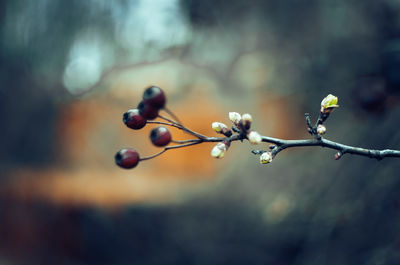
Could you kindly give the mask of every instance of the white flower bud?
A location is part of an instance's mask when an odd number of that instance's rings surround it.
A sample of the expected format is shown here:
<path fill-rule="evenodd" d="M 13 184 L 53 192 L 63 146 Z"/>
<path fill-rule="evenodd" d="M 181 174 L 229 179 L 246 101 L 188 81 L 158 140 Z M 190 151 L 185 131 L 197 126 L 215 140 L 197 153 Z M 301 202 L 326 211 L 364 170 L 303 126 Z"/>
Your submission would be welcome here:
<path fill-rule="evenodd" d="M 241 115 L 239 113 L 235 112 L 229 112 L 229 118 L 234 124 L 238 124 L 239 123 L 241 119 Z"/>
<path fill-rule="evenodd" d="M 251 126 L 252 118 L 250 114 L 243 114 L 239 123 L 239 127 L 243 130 L 245 131 L 249 130 Z"/>
<path fill-rule="evenodd" d="M 325 134 L 327 129 L 326 128 L 324 125 L 321 124 L 317 126 L 317 132 L 320 136 L 321 135 Z"/>
<path fill-rule="evenodd" d="M 228 128 L 225 124 L 218 122 L 213 122 L 212 125 L 213 130 L 217 132 L 217 133 L 221 133 L 222 129 L 227 128 Z"/>
<path fill-rule="evenodd" d="M 248 138 L 250 143 L 256 145 L 256 144 L 260 144 L 262 142 L 262 138 L 260 134 L 258 132 L 254 131 L 250 131 L 249 135 L 248 133 Z"/>
<path fill-rule="evenodd" d="M 342 152 L 338 152 L 334 155 L 334 159 L 337 160 L 338 160 L 342 157 L 343 153 Z"/>
<path fill-rule="evenodd" d="M 219 143 L 212 149 L 211 154 L 211 156 L 217 158 L 223 158 L 227 150 L 227 147 L 225 143 Z"/>
<path fill-rule="evenodd" d="M 267 164 L 271 162 L 272 162 L 273 156 L 271 152 L 265 152 L 261 154 L 260 157 L 260 163 L 263 164 Z"/>
<path fill-rule="evenodd" d="M 246 122 L 250 122 L 251 124 L 252 120 L 252 116 L 251 115 L 246 113 L 247 114 L 243 114 L 241 118 L 242 120 Z"/>

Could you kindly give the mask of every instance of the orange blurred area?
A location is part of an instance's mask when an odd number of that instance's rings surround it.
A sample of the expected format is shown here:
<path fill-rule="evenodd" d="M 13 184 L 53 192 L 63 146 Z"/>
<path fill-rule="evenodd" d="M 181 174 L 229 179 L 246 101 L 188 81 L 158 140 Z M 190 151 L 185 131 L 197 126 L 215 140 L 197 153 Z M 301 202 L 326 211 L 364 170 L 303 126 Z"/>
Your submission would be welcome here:
<path fill-rule="evenodd" d="M 122 113 L 131 108 L 136 108 L 148 79 L 165 89 L 168 99 L 168 108 L 172 110 L 186 126 L 195 131 L 208 136 L 217 136 L 211 128 L 211 122 L 218 121 L 229 124 L 228 111 L 240 111 L 248 108 L 254 119 L 254 128 L 262 134 L 286 138 L 302 137 L 298 125 L 303 122 L 301 115 L 293 117 L 292 113 L 301 113 L 299 107 L 291 97 L 276 95 L 272 92 L 267 95 L 255 90 L 254 103 L 245 97 L 229 99 L 230 95 L 221 98 L 214 89 L 217 84 L 207 73 L 193 74 L 195 80 L 189 89 L 184 90 L 178 79 L 171 79 L 171 68 L 191 68 L 184 64 L 180 65 L 173 61 L 169 63 L 161 62 L 152 67 L 146 66 L 122 71 L 103 81 L 105 89 L 90 93 L 79 100 L 59 104 L 56 128 L 56 163 L 49 168 L 34 169 L 24 168 L 9 174 L 13 175 L 7 188 L 9 192 L 25 199 L 41 198 L 63 204 L 78 204 L 108 206 L 115 206 L 137 202 L 169 202 L 181 198 L 185 193 L 204 185 L 212 184 L 221 174 L 226 166 L 233 167 L 241 165 L 235 150 L 241 149 L 240 143 L 234 143 L 223 160 L 215 160 L 209 155 L 214 143 L 207 143 L 180 149 L 170 150 L 155 159 L 143 161 L 133 170 L 120 169 L 114 163 L 114 155 L 120 148 L 131 147 L 137 150 L 141 157 L 152 155 L 162 150 L 151 145 L 149 138 L 150 130 L 156 126 L 149 123 L 145 128 L 136 131 L 128 128 L 122 123 Z M 174 140 L 190 139 L 192 137 L 175 128 L 170 128 Z M 198 69 L 192 65 L 193 71 Z M 248 145 L 246 141 L 242 144 Z"/>

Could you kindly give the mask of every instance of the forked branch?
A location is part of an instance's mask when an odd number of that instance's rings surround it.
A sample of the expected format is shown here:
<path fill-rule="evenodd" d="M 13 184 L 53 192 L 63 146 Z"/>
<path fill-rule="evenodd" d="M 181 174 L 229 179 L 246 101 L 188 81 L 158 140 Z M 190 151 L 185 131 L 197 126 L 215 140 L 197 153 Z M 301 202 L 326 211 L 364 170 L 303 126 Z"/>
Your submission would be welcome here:
<path fill-rule="evenodd" d="M 363 156 L 380 160 L 386 157 L 400 157 L 400 150 L 394 150 L 388 149 L 382 150 L 368 149 L 346 145 L 323 138 L 327 130 L 324 124 L 334 109 L 339 107 L 337 104 L 338 100 L 335 96 L 329 95 L 322 100 L 320 112 L 313 127 L 309 113 L 305 113 L 305 118 L 307 129 L 310 134 L 313 138 L 309 139 L 288 140 L 259 135 L 261 134 L 251 129 L 252 118 L 250 114 L 245 114 L 241 115 L 235 112 L 229 112 L 229 118 L 232 123 L 231 128 L 220 122 L 213 122 L 212 127 L 214 131 L 224 136 L 218 137 L 212 137 L 201 134 L 190 129 L 182 124 L 177 116 L 171 111 L 165 108 L 165 96 L 160 88 L 152 86 L 145 90 L 144 99 L 139 105 L 139 110 L 131 110 L 124 114 L 124 123 L 129 127 L 133 129 L 141 129 L 146 123 L 153 124 L 157 124 L 176 128 L 194 137 L 194 139 L 182 140 L 173 139 L 168 129 L 162 126 L 153 129 L 150 135 L 150 138 L 154 145 L 164 148 L 159 152 L 150 156 L 140 158 L 137 152 L 132 149 L 123 149 L 117 153 L 116 158 L 117 164 L 124 168 L 131 168 L 136 166 L 138 162 L 154 158 L 164 153 L 169 150 L 183 148 L 208 142 L 218 142 L 211 151 L 211 156 L 218 158 L 224 157 L 232 142 L 248 140 L 251 144 L 255 145 L 263 143 L 270 143 L 268 150 L 253 150 L 252 153 L 260 156 L 260 163 L 265 164 L 270 163 L 280 152 L 288 148 L 318 146 L 332 149 L 337 151 L 334 156 L 335 161 L 339 159 L 345 154 L 350 154 Z M 159 114 L 159 110 L 164 110 L 171 118 Z M 153 121 L 154 117 L 157 117 L 164 121 Z M 172 142 L 176 145 L 167 145 Z"/>

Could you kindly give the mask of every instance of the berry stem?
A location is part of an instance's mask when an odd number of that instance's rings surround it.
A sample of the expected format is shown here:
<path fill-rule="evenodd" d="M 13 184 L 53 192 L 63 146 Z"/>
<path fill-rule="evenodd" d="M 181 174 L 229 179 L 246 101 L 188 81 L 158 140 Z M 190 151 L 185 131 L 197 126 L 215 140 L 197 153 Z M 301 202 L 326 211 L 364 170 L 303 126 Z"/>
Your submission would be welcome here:
<path fill-rule="evenodd" d="M 176 127 L 186 132 L 187 133 L 196 137 L 203 140 L 207 138 L 207 136 L 201 134 L 193 131 L 188 128 L 185 126 L 170 119 L 164 116 L 160 115 L 158 115 L 158 117 L 169 122 L 174 124 L 180 127 Z"/>
<path fill-rule="evenodd" d="M 161 151 L 153 155 L 145 157 L 140 158 L 140 161 L 148 160 L 156 157 L 162 154 L 168 150 L 172 149 L 176 149 L 185 147 L 199 144 L 203 142 L 203 141 L 199 139 L 195 142 L 192 142 L 184 144 L 178 145 L 168 146 L 166 147 Z"/>
<path fill-rule="evenodd" d="M 171 142 L 179 144 L 181 144 L 193 142 L 198 142 L 202 140 L 196 139 L 189 139 L 187 140 L 171 140 Z"/>
<path fill-rule="evenodd" d="M 158 121 L 147 121 L 148 125 L 149 123 L 152 124 L 160 124 L 169 126 L 174 127 L 179 129 L 183 129 L 180 126 L 174 123 L 170 123 Z"/>
<path fill-rule="evenodd" d="M 181 122 L 177 116 L 170 110 L 166 107 L 164 107 L 163 110 L 168 114 L 175 120 L 177 124 L 181 124 L 183 126 L 182 122 Z"/>

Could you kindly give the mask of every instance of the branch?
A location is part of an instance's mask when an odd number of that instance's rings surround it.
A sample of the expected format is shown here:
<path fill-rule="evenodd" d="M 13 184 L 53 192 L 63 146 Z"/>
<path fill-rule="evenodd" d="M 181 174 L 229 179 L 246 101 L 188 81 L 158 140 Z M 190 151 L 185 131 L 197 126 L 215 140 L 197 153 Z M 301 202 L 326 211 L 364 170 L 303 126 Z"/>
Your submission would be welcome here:
<path fill-rule="evenodd" d="M 299 147 L 316 146 L 325 147 L 339 151 L 337 159 L 338 159 L 343 155 L 347 153 L 356 155 L 365 156 L 370 158 L 374 158 L 380 160 L 386 157 L 400 157 L 400 150 L 393 150 L 389 149 L 381 150 L 368 149 L 346 145 L 325 139 L 321 137 L 320 139 L 291 140 L 285 140 L 262 136 L 262 141 L 275 144 L 277 145 L 272 150 L 272 154 L 275 156 L 281 151 L 288 148 Z"/>
<path fill-rule="evenodd" d="M 400 151 L 398 150 L 385 149 L 385 150 L 366 149 L 364 148 L 351 146 L 339 143 L 320 137 L 320 139 L 311 139 L 289 140 L 282 139 L 265 136 L 261 136 L 263 142 L 274 144 L 271 151 L 274 157 L 280 152 L 285 149 L 297 147 L 304 147 L 317 146 L 324 147 L 335 150 L 339 151 L 339 158 L 345 154 L 351 154 L 363 156 L 380 160 L 386 157 L 400 157 Z M 190 144 L 186 144 L 175 146 L 169 146 L 164 149 L 168 149 L 179 148 L 184 147 L 205 142 L 232 142 L 239 141 L 247 139 L 244 135 L 236 134 L 229 137 L 210 137 L 206 136 L 200 140 L 201 139 L 194 139 L 179 141 L 173 141 L 179 143 L 192 143 Z M 258 150 L 252 153 L 259 154 L 266 151 Z M 163 150 L 160 154 L 166 151 L 167 150 Z"/>
<path fill-rule="evenodd" d="M 233 124 L 230 130 L 227 125 L 220 122 L 213 122 L 211 126 L 216 133 L 224 135 L 221 137 L 210 137 L 194 131 L 183 125 L 177 116 L 165 106 L 161 107 L 171 118 L 166 117 L 159 114 L 157 117 L 165 121 L 152 121 L 147 119 L 147 123 L 156 124 L 164 125 L 176 128 L 196 138 L 197 139 L 179 140 L 173 140 L 169 130 L 161 126 L 152 130 L 150 137 L 153 144 L 160 147 L 164 147 L 162 151 L 150 156 L 140 158 L 136 150 L 132 149 L 122 149 L 117 153 L 115 158 L 118 165 L 124 168 L 132 168 L 136 166 L 138 162 L 151 159 L 159 156 L 168 150 L 182 148 L 207 142 L 218 142 L 211 151 L 211 157 L 220 158 L 224 157 L 226 152 L 233 142 L 247 140 L 254 145 L 264 143 L 269 143 L 269 150 L 253 150 L 252 153 L 260 156 L 260 163 L 265 164 L 270 163 L 280 152 L 288 148 L 314 146 L 326 147 L 337 151 L 334 156 L 335 160 L 339 159 L 345 154 L 351 154 L 363 156 L 380 160 L 386 157 L 400 157 L 400 150 L 396 150 L 386 149 L 382 150 L 368 149 L 346 145 L 329 140 L 322 137 L 327 131 L 324 123 L 335 109 L 339 107 L 337 97 L 330 94 L 322 100 L 320 112 L 318 117 L 313 127 L 309 113 L 305 113 L 305 118 L 308 132 L 314 137 L 311 139 L 288 140 L 261 135 L 257 132 L 250 129 L 251 128 L 252 118 L 250 114 L 245 114 L 241 115 L 236 112 L 229 112 L 229 118 Z M 147 108 L 154 108 L 163 99 L 165 105 L 165 96 L 160 88 L 152 86 L 147 89 L 146 102 L 140 104 L 148 104 Z M 131 110 L 128 115 L 126 112 L 123 119 L 127 126 L 133 129 L 137 129 L 142 128 L 146 123 L 142 120 L 147 117 L 141 116 L 140 110 Z M 167 146 L 171 142 L 177 145 Z M 153 98 L 148 98 L 150 94 Z"/>
<path fill-rule="evenodd" d="M 310 116 L 306 112 L 305 117 L 309 133 L 316 137 L 312 139 L 288 140 L 266 136 L 261 136 L 262 142 L 271 143 L 271 152 L 273 157 L 285 149 L 297 147 L 317 146 L 324 147 L 338 151 L 335 156 L 336 160 L 341 158 L 345 154 L 351 154 L 363 156 L 380 160 L 386 157 L 400 157 L 400 151 L 388 149 L 383 150 L 367 149 L 359 147 L 355 147 L 335 142 L 324 138 L 317 133 L 317 126 L 322 124 L 329 116 L 320 112 L 320 114 L 314 128 L 311 124 Z M 234 124 L 233 129 L 237 133 L 229 137 L 209 137 L 193 131 L 179 123 L 159 115 L 160 118 L 170 122 L 150 121 L 148 123 L 162 124 L 175 127 L 185 132 L 198 138 L 199 139 L 192 139 L 180 141 L 172 141 L 181 145 L 171 146 L 167 147 L 161 152 L 147 158 L 143 158 L 140 160 L 146 160 L 157 156 L 170 149 L 184 147 L 205 142 L 227 142 L 229 143 L 237 141 L 242 141 L 248 139 L 245 133 L 241 132 Z M 259 155 L 268 151 L 258 150 L 254 150 L 253 153 Z"/>

